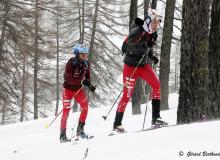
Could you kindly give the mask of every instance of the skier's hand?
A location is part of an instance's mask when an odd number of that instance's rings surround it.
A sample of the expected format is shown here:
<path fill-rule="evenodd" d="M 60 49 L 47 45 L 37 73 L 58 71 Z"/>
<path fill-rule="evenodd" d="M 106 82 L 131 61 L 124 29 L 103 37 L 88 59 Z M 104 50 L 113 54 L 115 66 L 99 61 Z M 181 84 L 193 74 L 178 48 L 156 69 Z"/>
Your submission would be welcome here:
<path fill-rule="evenodd" d="M 86 79 L 84 79 L 81 83 L 85 86 L 87 86 L 88 87 L 90 91 L 94 92 L 96 88 L 96 87 L 91 84 L 90 80 Z"/>
<path fill-rule="evenodd" d="M 91 86 L 88 86 L 91 92 L 94 92 L 96 89 L 96 87 L 91 84 L 89 85 Z"/>
<path fill-rule="evenodd" d="M 156 45 L 155 41 L 150 40 L 148 41 L 147 42 L 147 46 L 149 47 L 153 47 L 153 45 Z"/>
<path fill-rule="evenodd" d="M 88 86 L 88 88 L 91 84 L 90 80 L 86 79 L 84 79 L 84 81 L 83 79 L 81 83 L 85 86 Z"/>
<path fill-rule="evenodd" d="M 159 61 L 159 60 L 156 56 L 152 56 L 153 63 L 156 65 Z"/>

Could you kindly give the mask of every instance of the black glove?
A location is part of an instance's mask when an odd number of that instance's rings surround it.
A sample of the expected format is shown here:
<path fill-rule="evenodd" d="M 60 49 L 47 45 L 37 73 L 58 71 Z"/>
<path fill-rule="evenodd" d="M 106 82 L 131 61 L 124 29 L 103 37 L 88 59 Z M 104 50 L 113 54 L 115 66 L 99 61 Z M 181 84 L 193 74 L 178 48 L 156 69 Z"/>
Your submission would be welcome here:
<path fill-rule="evenodd" d="M 154 64 L 156 64 L 160 61 L 159 60 L 156 56 L 152 56 L 151 60 L 152 60 Z"/>
<path fill-rule="evenodd" d="M 147 40 L 147 46 L 149 47 L 153 47 L 153 45 L 156 45 L 155 41 L 153 41 L 149 40 L 148 42 Z"/>
<path fill-rule="evenodd" d="M 90 80 L 86 79 L 85 78 L 82 82 L 83 85 L 88 87 L 90 91 L 94 92 L 96 88 L 96 87 L 91 84 Z"/>
<path fill-rule="evenodd" d="M 94 92 L 96 89 L 96 87 L 91 84 L 89 85 L 91 86 L 88 86 L 91 92 Z"/>
<path fill-rule="evenodd" d="M 158 37 L 158 33 L 159 32 L 155 31 L 152 36 L 154 42 L 155 41 L 156 41 Z"/>
<path fill-rule="evenodd" d="M 81 83 L 84 85 L 89 87 L 91 84 L 90 80 L 86 79 L 84 79 Z"/>

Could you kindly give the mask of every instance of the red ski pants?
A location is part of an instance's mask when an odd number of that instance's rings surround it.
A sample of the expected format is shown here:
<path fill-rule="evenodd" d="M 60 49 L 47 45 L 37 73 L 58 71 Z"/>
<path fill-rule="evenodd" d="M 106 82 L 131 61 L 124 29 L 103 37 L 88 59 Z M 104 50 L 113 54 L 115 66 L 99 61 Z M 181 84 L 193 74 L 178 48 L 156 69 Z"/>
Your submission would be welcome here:
<path fill-rule="evenodd" d="M 152 89 L 152 93 L 151 95 L 152 99 L 160 99 L 160 83 L 156 75 L 153 70 L 149 64 L 147 64 L 143 67 L 137 67 L 136 71 L 134 71 L 135 69 L 135 67 L 131 66 L 129 66 L 125 64 L 123 70 L 123 84 L 124 86 L 123 91 L 123 95 L 119 103 L 117 110 L 117 112 L 124 112 L 127 105 L 132 95 L 137 78 L 139 78 L 139 77 L 146 81 L 151 87 Z M 134 75 L 131 77 L 132 73 Z"/>
<path fill-rule="evenodd" d="M 63 99 L 63 112 L 61 120 L 61 129 L 66 129 L 67 120 L 69 116 L 69 114 L 71 107 L 71 102 L 73 98 L 77 101 L 76 102 L 80 104 L 81 112 L 79 120 L 81 122 L 85 122 L 87 116 L 88 110 L 88 101 L 85 93 L 82 88 L 81 88 L 78 93 L 78 90 L 74 91 L 70 90 L 64 88 L 63 91 L 62 95 Z"/>

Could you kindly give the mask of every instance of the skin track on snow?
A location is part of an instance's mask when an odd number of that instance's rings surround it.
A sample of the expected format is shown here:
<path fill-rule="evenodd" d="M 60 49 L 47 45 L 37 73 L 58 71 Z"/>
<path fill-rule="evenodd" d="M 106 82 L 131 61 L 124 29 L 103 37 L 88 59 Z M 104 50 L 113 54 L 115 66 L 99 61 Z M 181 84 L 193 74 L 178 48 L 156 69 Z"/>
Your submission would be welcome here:
<path fill-rule="evenodd" d="M 150 131 L 158 129 L 170 127 L 174 127 L 184 125 L 188 125 L 186 124 L 174 124 L 170 125 L 160 125 L 152 126 L 148 128 L 136 131 L 134 132 L 141 132 Z M 199 120 L 195 122 L 191 123 L 188 124 L 198 123 L 207 122 L 208 120 L 209 119 L 205 116 L 204 116 Z M 113 133 L 108 134 L 108 136 L 121 135 L 119 134 L 129 133 L 127 132 L 121 133 L 115 132 L 111 132 Z"/>
<path fill-rule="evenodd" d="M 161 128 L 172 127 L 184 125 L 188 125 L 186 124 L 174 124 L 172 125 L 159 126 L 155 126 L 150 128 L 143 129 L 136 132 L 138 132 L 149 131 Z M 198 123 L 207 122 L 208 120 L 209 119 L 205 116 L 201 116 L 203 117 L 199 120 L 195 122 L 191 123 L 188 124 Z"/>

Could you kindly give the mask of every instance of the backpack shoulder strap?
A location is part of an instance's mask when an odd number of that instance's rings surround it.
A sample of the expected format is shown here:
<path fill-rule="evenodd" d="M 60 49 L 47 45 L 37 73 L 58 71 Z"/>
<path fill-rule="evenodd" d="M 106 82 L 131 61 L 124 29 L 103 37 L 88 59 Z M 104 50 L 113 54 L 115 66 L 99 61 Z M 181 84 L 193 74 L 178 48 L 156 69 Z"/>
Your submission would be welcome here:
<path fill-rule="evenodd" d="M 141 42 L 140 41 L 144 35 L 145 33 L 145 32 L 142 28 L 138 27 L 137 27 L 133 29 L 132 29 L 129 34 L 128 37 L 128 42 L 135 43 Z"/>

